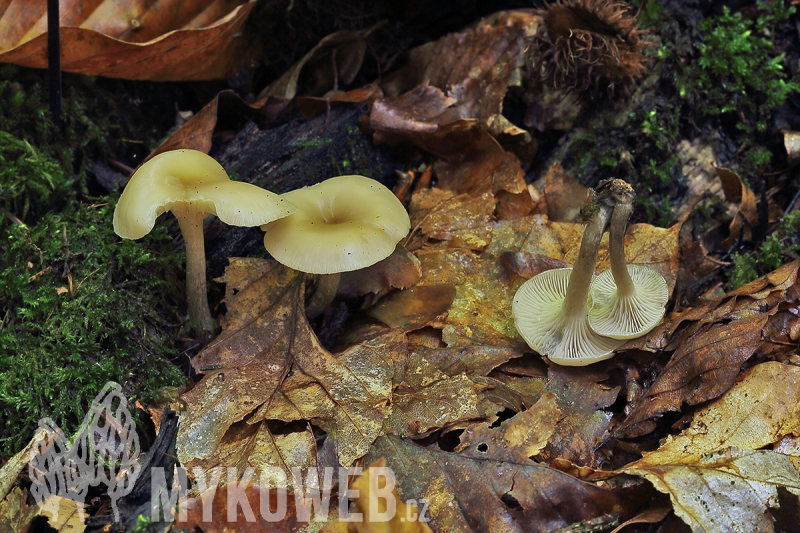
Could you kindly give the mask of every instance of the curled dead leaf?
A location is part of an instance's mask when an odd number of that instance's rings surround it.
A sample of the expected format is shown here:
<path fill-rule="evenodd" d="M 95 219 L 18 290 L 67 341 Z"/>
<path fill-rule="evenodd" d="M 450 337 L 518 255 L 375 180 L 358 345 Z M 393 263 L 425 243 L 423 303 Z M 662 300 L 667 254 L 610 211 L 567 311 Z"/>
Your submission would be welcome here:
<path fill-rule="evenodd" d="M 231 76 L 239 66 L 251 58 L 254 52 L 240 35 L 246 18 L 256 4 L 255 0 L 237 0 L 225 3 L 208 0 L 189 3 L 172 1 L 153 3 L 135 0 L 95 2 L 88 6 L 81 0 L 61 0 L 60 7 L 61 68 L 65 71 L 119 78 L 164 81 L 224 79 Z M 31 3 L 24 0 L 13 0 L 0 5 L 0 61 L 36 68 L 47 68 L 46 6 L 44 2 Z"/>
<path fill-rule="evenodd" d="M 800 494 L 800 461 L 795 455 L 785 455 L 777 450 L 757 450 L 796 431 L 800 423 L 800 368 L 769 361 L 749 369 L 726 394 L 695 415 L 691 426 L 678 436 L 667 438 L 660 448 L 621 470 L 626 473 L 646 477 L 659 491 L 669 494 L 676 513 L 696 531 L 718 532 L 739 531 L 772 531 L 772 518 L 765 511 L 778 505 L 778 487 L 783 487 L 795 494 Z"/>

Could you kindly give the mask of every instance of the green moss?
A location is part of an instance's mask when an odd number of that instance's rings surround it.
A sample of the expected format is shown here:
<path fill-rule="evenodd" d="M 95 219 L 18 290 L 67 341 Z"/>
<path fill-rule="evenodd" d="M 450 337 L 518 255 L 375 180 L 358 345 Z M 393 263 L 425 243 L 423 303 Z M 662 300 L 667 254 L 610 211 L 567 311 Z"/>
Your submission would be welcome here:
<path fill-rule="evenodd" d="M 32 220 L 51 210 L 62 208 L 75 194 L 76 177 L 72 174 L 64 172 L 59 163 L 25 140 L 18 139 L 6 131 L 0 131 L 0 206 L 22 220 Z"/>
<path fill-rule="evenodd" d="M 783 0 L 769 3 L 758 1 L 759 15 L 753 18 L 743 16 L 741 11 L 732 14 L 727 6 L 723 6 L 723 15 L 703 20 L 701 24 L 702 39 L 697 45 L 698 58 L 686 67 L 676 80 L 676 86 L 681 97 L 702 108 L 708 114 L 740 113 L 744 118 L 737 123 L 736 127 L 744 132 L 765 131 L 770 112 L 783 104 L 790 93 L 800 90 L 800 83 L 796 77 L 790 80 L 783 68 L 784 53 L 776 54 L 774 43 L 769 36 L 774 35 L 775 24 L 794 13 L 794 7 L 785 7 Z"/>
<path fill-rule="evenodd" d="M 755 251 L 748 254 L 733 253 L 732 258 L 733 268 L 730 274 L 728 284 L 728 289 L 735 289 L 768 273 L 780 267 L 792 258 L 797 257 L 800 252 L 800 211 L 793 211 L 785 217 L 776 233 L 765 238 Z"/>
<path fill-rule="evenodd" d="M 179 369 L 163 360 L 177 355 L 166 334 L 181 322 L 175 310 L 182 296 L 177 289 L 182 286 L 177 278 L 180 268 L 172 251 L 172 240 L 163 229 L 157 228 L 141 242 L 121 240 L 112 232 L 113 205 L 108 204 L 61 214 L 48 214 L 35 226 L 10 225 L 2 233 L 3 245 L 1 256 L 3 268 L 0 272 L 0 308 L 4 314 L 0 338 L 0 453 L 12 454 L 29 438 L 40 416 L 50 416 L 69 433 L 78 426 L 90 401 L 108 379 L 121 383 L 128 394 L 145 395 L 161 387 L 182 383 L 184 379 Z"/>

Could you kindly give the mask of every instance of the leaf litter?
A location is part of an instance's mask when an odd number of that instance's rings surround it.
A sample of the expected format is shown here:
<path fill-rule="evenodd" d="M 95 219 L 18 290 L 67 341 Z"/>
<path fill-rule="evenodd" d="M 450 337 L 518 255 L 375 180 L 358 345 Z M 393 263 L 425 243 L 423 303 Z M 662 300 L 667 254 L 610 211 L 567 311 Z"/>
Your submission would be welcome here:
<path fill-rule="evenodd" d="M 180 398 L 184 403 L 177 443 L 177 456 L 188 471 L 226 465 L 259 473 L 277 467 L 291 480 L 292 468 L 321 473 L 325 466 L 372 464 L 382 459 L 395 473 L 398 506 L 410 498 L 428 500 L 433 531 L 548 531 L 594 520 L 654 523 L 664 519 L 665 506 L 646 507 L 656 490 L 668 494 L 675 513 L 696 531 L 773 530 L 769 509 L 777 507 L 779 486 L 800 495 L 800 454 L 796 348 L 800 333 L 796 261 L 716 299 L 697 299 L 691 307 L 677 306 L 654 331 L 625 345 L 614 359 L 586 368 L 562 368 L 548 363 L 528 348 L 516 332 L 510 312 L 512 296 L 523 282 L 543 270 L 571 265 L 577 255 L 583 230 L 579 213 L 589 192 L 556 163 L 548 169 L 541 190 L 526 183 L 523 165 L 535 151 L 535 142 L 500 114 L 509 88 L 518 87 L 526 50 L 542 21 L 535 13 L 522 11 L 498 14 L 411 52 L 409 66 L 381 84 L 297 101 L 304 112 L 319 113 L 325 105 L 368 105 L 362 124 L 377 143 L 404 139 L 430 155 L 432 164 L 406 193 L 413 232 L 387 263 L 344 282 L 341 296 L 362 299 L 364 309 L 331 351 L 321 345 L 303 312 L 308 277 L 269 260 L 233 257 L 220 282 L 227 284 L 221 335 L 191 361 L 201 379 Z M 363 58 L 363 33 L 331 35 L 252 104 L 246 104 L 231 93 L 222 93 L 158 149 L 190 147 L 208 151 L 219 120 L 269 124 L 296 96 L 296 81 L 302 69 L 340 54 L 342 74 L 352 80 Z M 625 239 L 627 261 L 659 270 L 673 292 L 692 249 L 697 265 L 706 265 L 707 253 L 699 241 L 681 244 L 681 222 L 666 228 L 634 223 Z M 729 239 L 750 239 L 758 222 L 755 193 L 732 171 L 705 165 L 699 183 L 714 183 L 733 207 Z M 20 493 L 12 493 L 17 507 L 3 512 L 18 521 L 30 514 Z M 607 237 L 601 246 L 596 270 L 608 269 Z M 796 132 L 784 134 L 790 158 L 796 159 Z M 148 42 L 152 51 L 171 43 L 169 35 Z M 35 37 L 10 52 L 40 46 L 43 37 Z M 219 24 L 241 20 L 251 2 Z M 296 530 L 295 509 L 284 530 Z M 197 29 L 188 39 L 206 38 Z M 345 531 L 332 522 L 329 531 Z"/>
<path fill-rule="evenodd" d="M 724 402 L 769 360 L 790 358 L 800 334 L 795 262 L 728 294 L 669 314 L 653 332 L 625 344 L 616 358 L 587 368 L 561 368 L 542 361 L 517 335 L 510 312 L 512 296 L 523 282 L 543 270 L 570 265 L 576 259 L 583 230 L 579 215 L 589 191 L 554 163 L 539 188 L 526 184 L 520 158 L 518 131 L 495 120 L 503 96 L 518 75 L 517 51 L 539 22 L 526 13 L 500 16 L 413 52 L 410 67 L 381 86 L 343 97 L 340 104 L 368 102 L 370 112 L 362 122 L 376 143 L 405 139 L 433 156 L 433 186 L 427 169 L 414 187 L 414 171 L 397 193 L 407 200 L 413 229 L 387 270 L 352 277 L 341 295 L 372 294 L 362 301 L 363 312 L 340 336 L 335 352 L 322 348 L 302 312 L 305 278 L 267 261 L 232 258 L 225 275 L 227 309 L 220 338 L 197 357 L 194 368 L 221 364 L 225 380 L 210 372 L 184 397 L 189 407 L 182 433 L 185 464 L 217 464 L 223 452 L 243 466 L 345 465 L 384 460 L 396 475 L 398 501 L 428 499 L 433 531 L 547 531 L 577 523 L 655 523 L 664 519 L 669 507 L 645 504 L 667 485 L 675 512 L 694 527 L 713 528 L 713 513 L 692 523 L 688 487 L 710 471 L 721 484 L 736 468 L 753 478 L 742 514 L 763 521 L 765 508 L 776 505 L 774 478 L 763 477 L 758 466 L 780 455 L 781 477 L 793 491 L 793 455 L 767 449 L 778 441 L 787 450 L 798 449 L 791 432 L 755 425 L 752 434 L 773 436 L 749 443 L 722 433 L 717 446 L 693 456 L 685 454 L 700 441 L 684 445 L 680 457 L 695 457 L 689 465 L 660 466 L 676 461 L 662 449 L 642 458 L 640 453 L 667 431 L 670 412 L 689 414 L 707 402 Z M 666 228 L 633 223 L 624 238 L 627 261 L 652 267 L 666 278 L 671 296 L 687 257 L 679 222 Z M 492 73 L 478 65 L 469 77 L 456 66 L 438 76 L 417 77 L 454 53 L 454 43 L 481 43 L 499 19 L 510 28 Z M 719 168 L 722 187 L 747 232 L 753 224 L 752 191 Z M 697 411 L 692 428 L 726 427 Z M 609 268 L 607 236 L 601 244 L 596 271 Z M 696 263 L 705 266 L 706 252 L 695 243 Z M 192 446 L 191 433 L 214 436 Z M 302 103 L 308 110 L 317 102 L 305 98 Z M 479 89 L 490 96 L 477 100 Z"/>

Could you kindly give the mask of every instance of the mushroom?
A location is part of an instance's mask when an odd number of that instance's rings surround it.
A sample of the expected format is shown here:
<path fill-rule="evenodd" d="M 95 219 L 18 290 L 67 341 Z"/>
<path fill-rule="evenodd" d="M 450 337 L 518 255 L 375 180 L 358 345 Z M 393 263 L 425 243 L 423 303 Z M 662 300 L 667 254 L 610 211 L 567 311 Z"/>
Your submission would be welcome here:
<path fill-rule="evenodd" d="M 186 246 L 187 275 L 186 282 L 189 317 L 205 338 L 215 330 L 215 322 L 210 313 L 207 297 L 203 225 L 203 219 L 210 214 L 216 215 L 225 223 L 238 226 L 256 226 L 288 215 L 295 209 L 289 201 L 275 194 L 248 183 L 231 181 L 221 165 L 203 152 L 185 149 L 165 152 L 154 157 L 142 165 L 131 177 L 115 209 L 113 223 L 115 232 L 122 238 L 139 239 L 151 231 L 158 215 L 170 210 L 177 218 Z"/>
<path fill-rule="evenodd" d="M 609 251 L 611 268 L 600 274 L 596 279 L 591 292 L 593 306 L 589 313 L 589 324 L 598 334 L 616 339 L 630 339 L 638 337 L 653 329 L 661 320 L 665 312 L 665 305 L 668 299 L 668 290 L 666 281 L 663 276 L 651 268 L 640 265 L 626 265 L 624 246 L 625 234 L 627 223 L 633 211 L 635 192 L 626 183 L 627 191 L 620 190 L 609 226 Z"/>
<path fill-rule="evenodd" d="M 522 285 L 514 296 L 512 307 L 516 328 L 529 346 L 555 363 L 567 366 L 583 366 L 609 358 L 625 342 L 599 335 L 590 328 L 588 317 L 591 306 L 590 292 L 593 282 L 595 265 L 602 236 L 612 214 L 614 202 L 612 197 L 619 180 L 606 180 L 598 186 L 593 212 L 584 231 L 577 259 L 572 268 L 554 269 L 537 274 Z"/>
<path fill-rule="evenodd" d="M 317 288 L 306 306 L 306 313 L 311 319 L 321 313 L 335 297 L 341 273 L 360 269 L 371 265 L 389 256 L 399 241 L 410 230 L 410 219 L 403 205 L 390 190 L 375 180 L 357 175 L 333 177 L 316 185 L 284 193 L 282 197 L 298 207 L 292 215 L 263 226 L 265 248 L 279 262 L 295 270 L 320 275 Z"/>

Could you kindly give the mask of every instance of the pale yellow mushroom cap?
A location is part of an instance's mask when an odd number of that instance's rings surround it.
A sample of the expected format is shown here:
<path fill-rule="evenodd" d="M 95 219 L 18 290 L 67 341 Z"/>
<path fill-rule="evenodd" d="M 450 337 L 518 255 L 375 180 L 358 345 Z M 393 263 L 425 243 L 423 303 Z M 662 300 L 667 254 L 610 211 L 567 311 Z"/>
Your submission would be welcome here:
<path fill-rule="evenodd" d="M 523 284 L 514 296 L 512 310 L 517 330 L 530 347 L 542 355 L 546 355 L 552 362 L 565 366 L 584 366 L 613 357 L 613 351 L 621 346 L 624 342 L 599 335 L 590 328 L 588 320 L 588 308 L 592 303 L 587 301 L 587 312 L 571 318 L 564 313 L 563 305 L 572 268 L 562 268 L 549 270 L 536 275 Z"/>
<path fill-rule="evenodd" d="M 620 297 L 612 272 L 608 270 L 597 276 L 591 290 L 593 305 L 589 312 L 589 324 L 599 334 L 617 339 L 632 339 L 643 335 L 659 324 L 665 313 L 665 307 L 669 294 L 666 281 L 662 275 L 649 267 L 628 263 L 627 268 L 635 289 L 632 295 Z"/>
<path fill-rule="evenodd" d="M 227 224 L 239 226 L 254 226 L 264 224 L 286 216 L 295 209 L 290 202 L 276 194 L 248 183 L 231 181 L 221 165 L 203 152 L 185 149 L 165 152 L 154 157 L 142 165 L 130 179 L 116 207 L 113 222 L 115 232 L 123 238 L 138 239 L 150 232 L 158 215 L 175 208 L 193 208 L 205 214 L 214 214 Z"/>
<path fill-rule="evenodd" d="M 318 184 L 281 195 L 298 208 L 292 215 L 263 226 L 265 248 L 278 261 L 296 270 L 317 274 L 328 274 L 351 271 L 369 266 L 389 256 L 401 238 L 407 235 L 410 228 L 409 216 L 402 204 L 389 189 L 373 179 L 354 175 L 331 178 Z"/>

